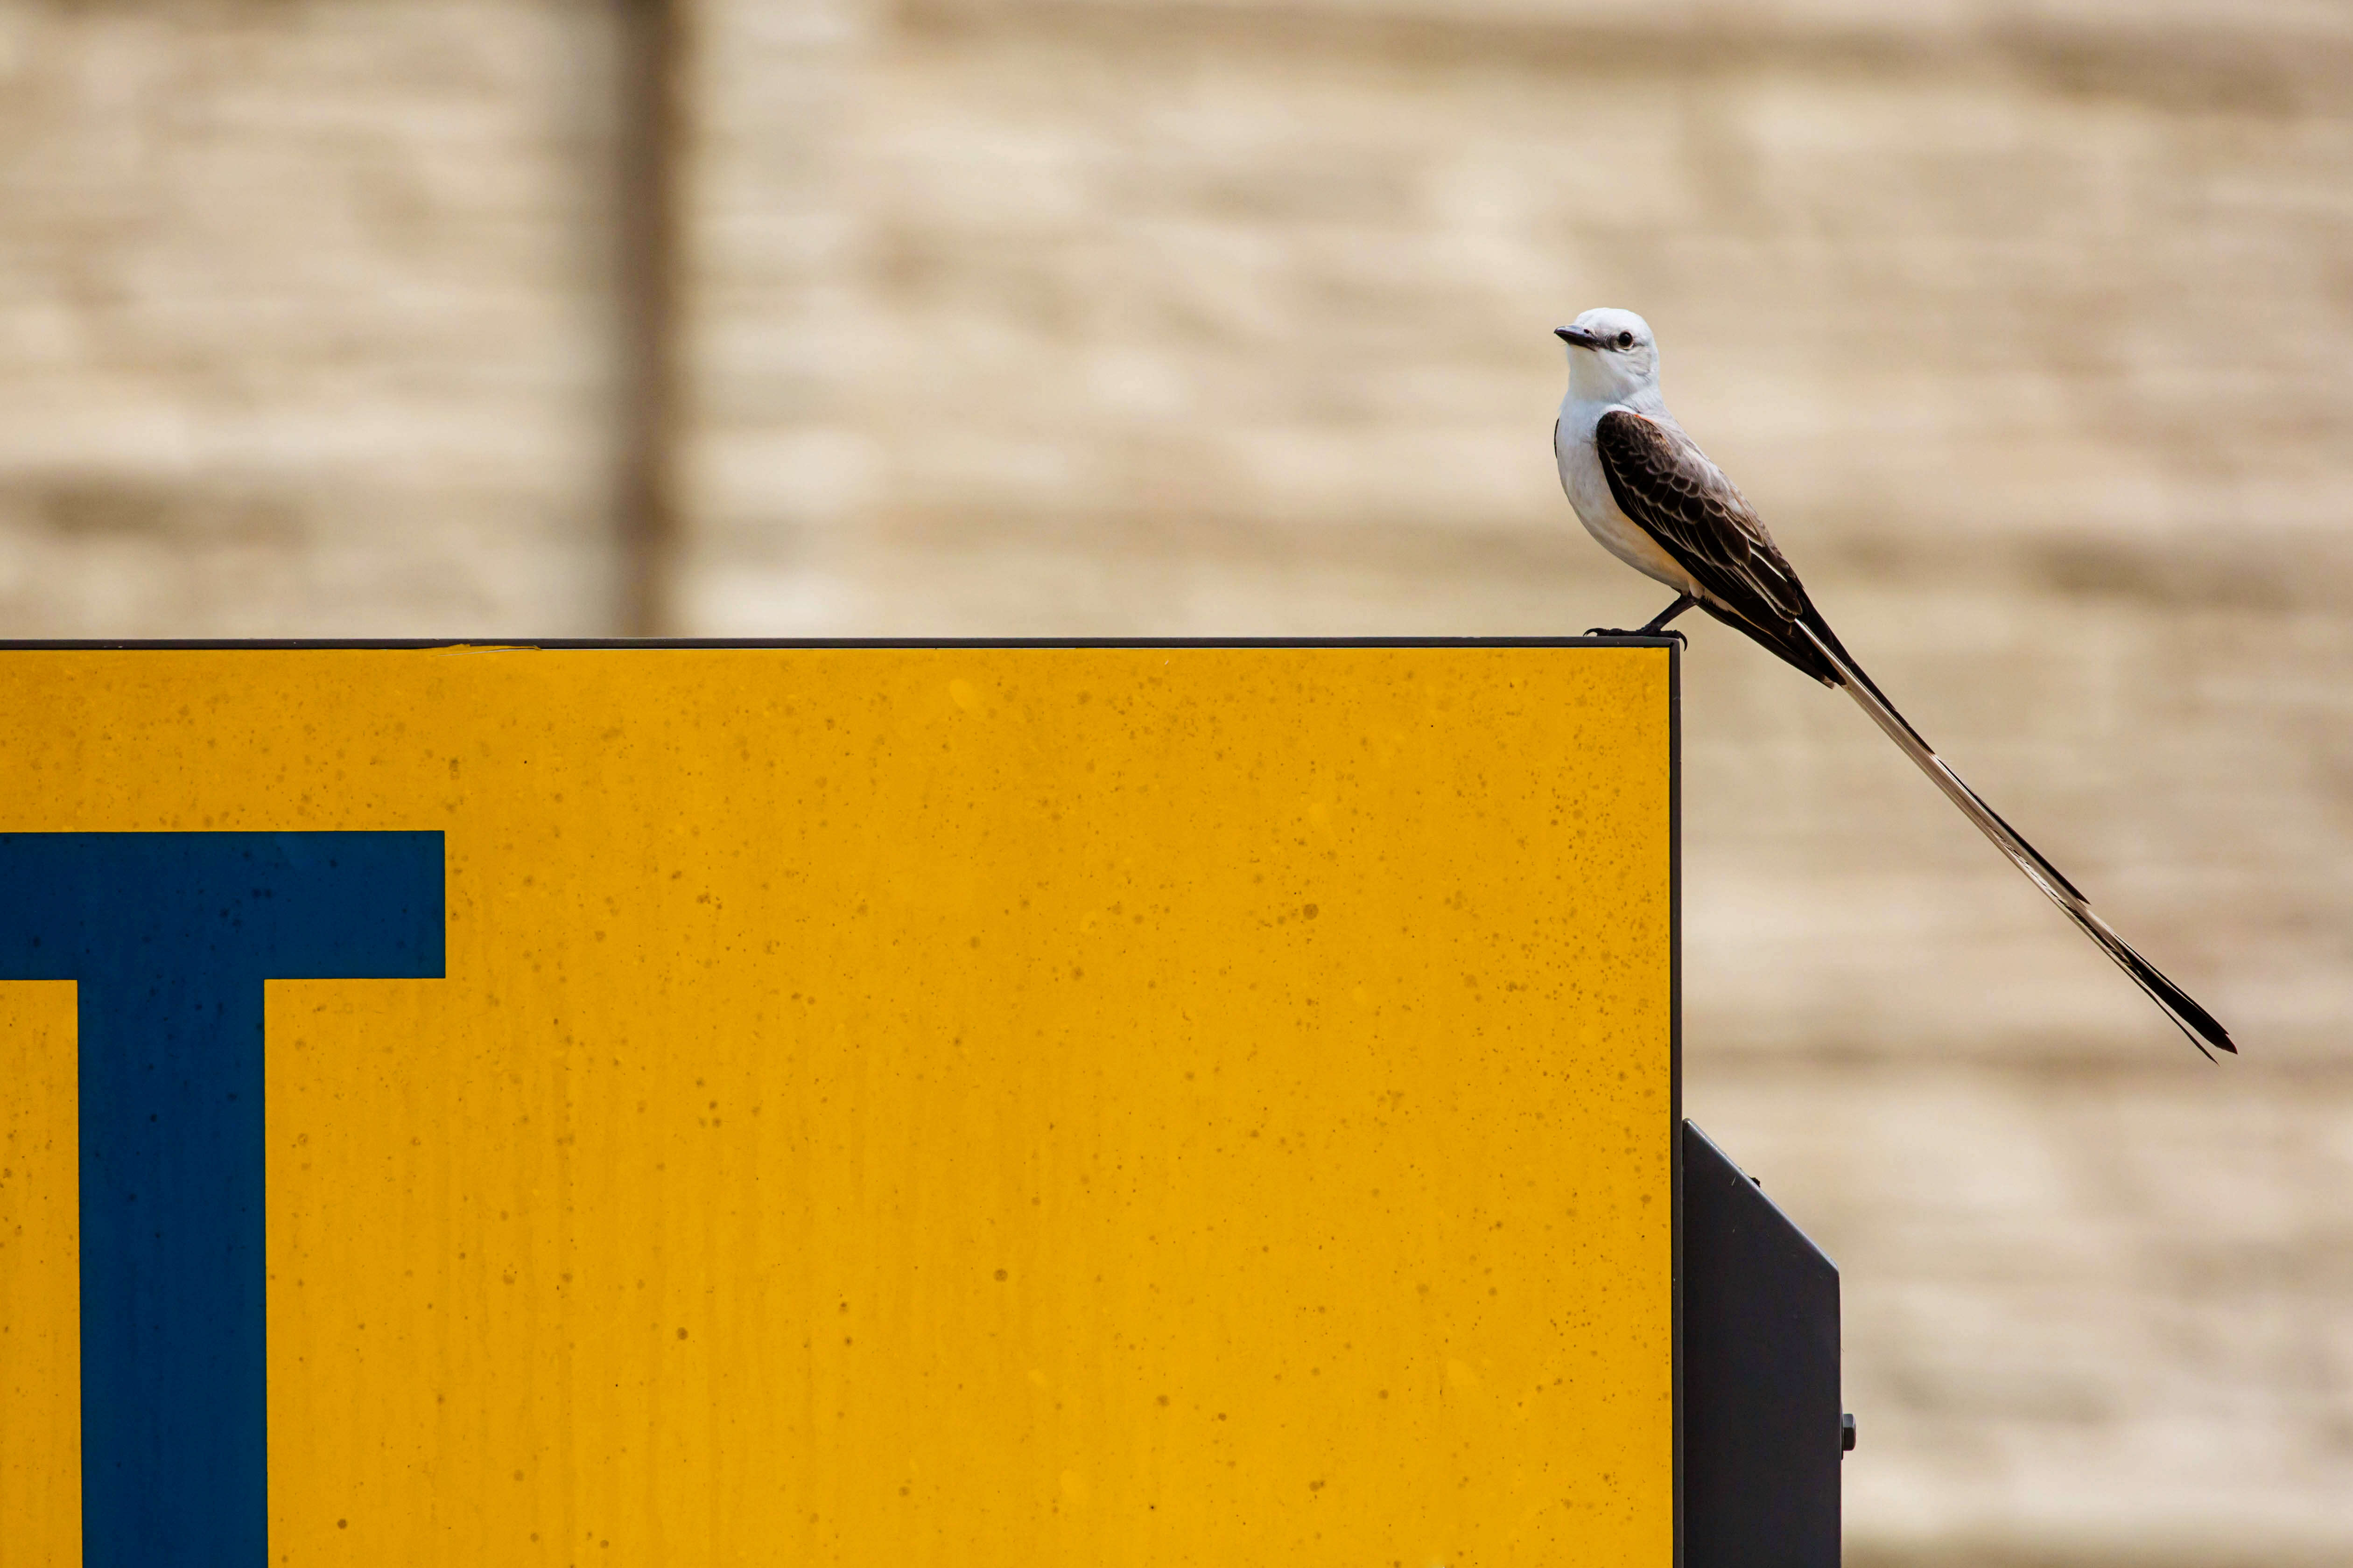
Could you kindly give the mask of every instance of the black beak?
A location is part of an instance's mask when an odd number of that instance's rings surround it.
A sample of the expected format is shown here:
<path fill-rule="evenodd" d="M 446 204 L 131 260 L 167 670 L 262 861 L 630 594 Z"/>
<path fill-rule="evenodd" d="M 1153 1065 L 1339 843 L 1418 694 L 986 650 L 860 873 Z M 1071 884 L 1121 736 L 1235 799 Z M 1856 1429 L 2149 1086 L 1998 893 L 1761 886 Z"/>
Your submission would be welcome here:
<path fill-rule="evenodd" d="M 1578 328 L 1571 326 L 1556 328 L 1555 332 L 1557 337 L 1572 346 L 1598 350 L 1604 346 L 1603 340 Z"/>

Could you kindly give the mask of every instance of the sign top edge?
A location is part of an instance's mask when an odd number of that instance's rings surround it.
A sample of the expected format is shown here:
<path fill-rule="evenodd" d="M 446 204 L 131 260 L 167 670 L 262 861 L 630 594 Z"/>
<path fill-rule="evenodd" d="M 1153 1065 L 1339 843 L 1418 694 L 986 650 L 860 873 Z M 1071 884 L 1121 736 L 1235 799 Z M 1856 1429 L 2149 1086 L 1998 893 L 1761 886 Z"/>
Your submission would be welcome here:
<path fill-rule="evenodd" d="M 1499 649 L 1507 648 L 1676 648 L 1677 638 L 1628 635 L 1614 637 L 1138 637 L 993 638 L 691 638 L 671 639 L 570 638 L 533 639 L 106 639 L 0 640 L 0 653 L 42 651 L 640 651 L 929 649 L 1389 648 Z"/>

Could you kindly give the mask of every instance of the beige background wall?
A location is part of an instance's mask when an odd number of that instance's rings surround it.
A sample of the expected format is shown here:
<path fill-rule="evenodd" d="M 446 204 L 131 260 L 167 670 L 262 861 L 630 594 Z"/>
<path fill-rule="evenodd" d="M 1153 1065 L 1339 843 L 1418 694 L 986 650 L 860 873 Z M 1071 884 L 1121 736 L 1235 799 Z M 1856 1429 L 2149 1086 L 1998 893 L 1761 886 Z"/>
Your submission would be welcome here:
<path fill-rule="evenodd" d="M 1686 710 L 1689 1105 L 1844 1266 L 1850 1397 L 1863 1439 L 1847 1470 L 1850 1554 L 1858 1563 L 2338 1563 L 2353 1558 L 2353 8 L 2337 3 L 1544 5 L 1506 0 L 697 0 L 681 86 L 677 634 L 1550 633 L 1646 617 L 1661 601 L 1575 529 L 1546 456 L 1562 370 L 1549 326 L 1596 302 L 1641 309 L 1662 333 L 1670 397 L 1767 515 L 1851 645 L 1959 767 L 2245 1041 L 2244 1059 L 2210 1069 L 1847 709 L 1713 625 L 1694 625 Z M 616 10 L 591 0 L 0 0 L 0 637 L 595 635 L 617 630 L 630 562 L 615 499 L 625 420 Z"/>

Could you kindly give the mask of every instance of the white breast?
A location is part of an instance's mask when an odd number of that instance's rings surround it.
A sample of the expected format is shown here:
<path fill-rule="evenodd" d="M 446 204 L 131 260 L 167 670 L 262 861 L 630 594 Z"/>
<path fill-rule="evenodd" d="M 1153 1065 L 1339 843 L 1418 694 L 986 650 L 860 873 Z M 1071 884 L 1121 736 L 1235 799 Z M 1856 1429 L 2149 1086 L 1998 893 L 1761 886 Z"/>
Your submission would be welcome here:
<path fill-rule="evenodd" d="M 1699 594 L 1698 586 L 1668 552 L 1621 511 L 1611 491 L 1596 447 L 1594 431 L 1601 416 L 1620 404 L 1584 404 L 1564 399 L 1556 433 L 1556 458 L 1564 490 L 1588 531 L 1618 559 L 1679 593 Z"/>

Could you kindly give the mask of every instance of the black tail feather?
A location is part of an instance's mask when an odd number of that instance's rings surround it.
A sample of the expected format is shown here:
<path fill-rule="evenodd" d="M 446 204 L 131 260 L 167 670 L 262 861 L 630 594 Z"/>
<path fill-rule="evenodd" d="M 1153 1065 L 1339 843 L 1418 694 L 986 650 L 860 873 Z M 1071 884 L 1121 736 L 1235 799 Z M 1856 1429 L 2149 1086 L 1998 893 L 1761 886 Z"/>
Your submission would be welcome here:
<path fill-rule="evenodd" d="M 2116 934 L 2090 907 L 2088 900 L 1945 763 L 1862 671 L 1812 607 L 1788 627 L 1792 640 L 1806 644 L 1834 678 L 1830 683 L 1842 687 L 1975 825 L 2144 991 L 2211 1061 L 2216 1049 L 2235 1055 L 2238 1049 L 2218 1020 Z M 1810 673 L 1815 671 L 1767 637 L 1721 614 L 1717 615 Z"/>
<path fill-rule="evenodd" d="M 1746 637 L 1816 680 L 1834 688 L 1844 684 L 1842 677 L 1819 648 L 1792 624 L 1776 619 L 1766 622 L 1752 621 L 1704 597 L 1698 606 L 1709 616 Z"/>

